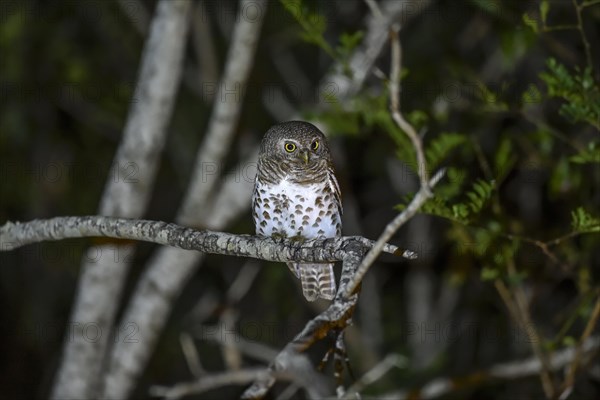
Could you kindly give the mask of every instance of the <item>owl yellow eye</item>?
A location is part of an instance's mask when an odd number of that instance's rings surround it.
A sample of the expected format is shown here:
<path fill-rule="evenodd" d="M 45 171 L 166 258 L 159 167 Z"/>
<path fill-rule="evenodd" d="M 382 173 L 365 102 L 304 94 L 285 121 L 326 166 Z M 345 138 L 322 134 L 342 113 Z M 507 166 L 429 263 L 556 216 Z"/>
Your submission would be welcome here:
<path fill-rule="evenodd" d="M 293 143 L 287 142 L 284 147 L 287 152 L 290 153 L 294 152 L 296 149 L 296 145 Z"/>
<path fill-rule="evenodd" d="M 314 140 L 316 141 L 312 142 L 311 147 L 312 150 L 315 151 L 319 148 L 319 142 L 318 140 Z"/>

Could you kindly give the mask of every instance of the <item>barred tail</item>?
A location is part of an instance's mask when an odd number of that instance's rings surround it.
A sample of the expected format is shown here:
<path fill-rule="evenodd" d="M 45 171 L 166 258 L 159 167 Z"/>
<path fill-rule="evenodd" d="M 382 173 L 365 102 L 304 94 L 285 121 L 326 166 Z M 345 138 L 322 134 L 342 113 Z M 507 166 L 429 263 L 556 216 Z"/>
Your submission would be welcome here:
<path fill-rule="evenodd" d="M 305 297 L 308 301 L 314 301 L 320 297 L 327 300 L 331 300 L 335 297 L 336 289 L 336 284 L 333 269 L 333 264 L 297 264 L 301 281 L 303 293 Z"/>

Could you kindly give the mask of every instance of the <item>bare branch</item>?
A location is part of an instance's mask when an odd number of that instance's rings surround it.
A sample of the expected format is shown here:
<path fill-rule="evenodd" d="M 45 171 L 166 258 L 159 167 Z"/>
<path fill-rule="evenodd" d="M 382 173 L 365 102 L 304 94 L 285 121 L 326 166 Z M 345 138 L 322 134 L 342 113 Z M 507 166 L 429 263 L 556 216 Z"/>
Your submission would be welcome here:
<path fill-rule="evenodd" d="M 540 377 L 543 389 L 547 398 L 550 399 L 555 399 L 556 389 L 549 358 L 545 350 L 540 336 L 531 318 L 529 307 L 525 292 L 519 283 L 518 284 L 514 286 L 514 310 L 518 319 L 517 321 L 525 330 L 530 339 L 530 342 L 535 355 L 539 358 L 542 367 L 540 370 Z M 507 268 L 510 278 L 517 281 L 517 275 L 514 260 L 509 259 L 507 263 Z"/>
<path fill-rule="evenodd" d="M 232 335 L 230 331 L 226 331 L 224 326 L 221 323 L 220 325 L 207 327 L 203 326 L 202 333 L 196 333 L 195 337 L 199 339 L 211 340 L 223 345 L 228 344 L 234 346 L 242 353 L 257 360 L 267 363 L 272 362 L 279 352 L 268 346 L 252 340 L 245 339 L 241 334 L 235 337 L 235 341 L 229 341 L 226 339 L 228 335 Z M 204 328 L 212 334 L 209 335 L 205 335 Z"/>
<path fill-rule="evenodd" d="M 107 179 L 98 214 L 126 217 L 140 217 L 146 209 L 159 163 L 159 158 L 165 143 L 167 124 L 170 118 L 181 74 L 185 39 L 189 20 L 188 15 L 191 5 L 189 0 L 163 0 L 158 3 L 144 50 L 136 91 L 137 98 L 129 112 L 122 139 L 116 154 L 114 164 L 119 177 L 129 177 L 134 179 Z M 126 259 L 116 260 L 112 257 L 104 257 L 96 262 L 90 262 L 88 257 L 82 263 L 82 275 L 78 283 L 77 293 L 71 316 L 75 329 L 80 329 L 80 321 L 95 321 L 103 332 L 111 331 L 114 318 L 129 264 Z M 53 388 L 52 397 L 67 398 L 88 398 L 97 397 L 98 382 L 109 335 L 103 335 L 97 343 L 86 340 L 81 334 L 75 334 L 73 339 L 65 341 L 63 358 Z M 118 251 L 123 255 L 129 255 L 135 250 L 132 244 L 119 246 Z M 109 250 L 103 246 L 96 246 L 88 250 L 88 255 Z M 109 251 L 116 251 L 114 245 Z"/>
<path fill-rule="evenodd" d="M 413 127 L 405 120 L 400 111 L 399 95 L 400 87 L 399 83 L 401 67 L 401 47 L 398 32 L 399 28 L 398 25 L 393 25 L 391 30 L 392 48 L 392 59 L 390 85 L 391 101 L 391 112 L 394 120 L 397 124 L 410 138 L 417 156 L 418 166 L 418 172 L 421 183 L 420 189 L 405 210 L 392 221 L 388 224 L 374 246 L 365 257 L 362 261 L 346 290 L 344 296 L 350 296 L 357 288 L 365 274 L 382 250 L 382 246 L 389 241 L 396 231 L 413 216 L 428 199 L 433 196 L 431 189 L 443 177 L 443 171 L 438 172 L 429 182 L 428 178 L 427 169 L 421 138 L 418 135 Z"/>
<path fill-rule="evenodd" d="M 392 368 L 402 368 L 407 366 L 407 358 L 398 354 L 393 353 L 387 355 L 384 359 L 367 372 L 357 381 L 351 386 L 343 397 L 345 399 L 354 399 L 359 392 L 365 388 L 378 380 Z"/>
<path fill-rule="evenodd" d="M 405 22 L 416 16 L 430 4 L 432 0 L 386 0 L 380 4 L 382 19 L 377 15 L 369 14 L 366 23 L 367 27 L 365 37 L 359 48 L 353 54 L 350 58 L 348 65 L 351 74 L 351 78 L 343 73 L 343 66 L 337 65 L 334 73 L 322 81 L 319 93 L 325 93 L 328 85 L 336 90 L 336 97 L 348 97 L 357 93 L 362 86 L 387 41 L 390 27 L 394 23 Z"/>
<path fill-rule="evenodd" d="M 247 235 L 240 235 L 188 228 L 165 222 L 94 216 L 85 217 L 60 217 L 44 220 L 35 220 L 24 223 L 8 222 L 0 228 L 0 251 L 9 251 L 25 245 L 45 241 L 55 241 L 69 238 L 100 237 L 145 241 L 187 250 L 195 250 L 207 253 L 256 258 L 271 261 L 280 261 L 334 262 L 345 259 L 348 247 L 359 245 L 362 249 L 373 246 L 373 241 L 360 237 L 344 237 L 324 239 L 313 239 L 298 243 L 291 240 L 280 240 L 272 238 Z M 401 253 L 395 245 L 384 245 L 384 251 L 393 254 Z"/>
<path fill-rule="evenodd" d="M 396 123 L 409 137 L 416 152 L 418 172 L 422 188 L 429 189 L 428 174 L 422 142 L 418 134 L 412 125 L 405 120 L 400 110 L 400 80 L 402 61 L 402 52 L 401 43 L 399 37 L 399 25 L 393 25 L 390 32 L 391 37 L 392 55 L 392 65 L 390 75 L 390 86 L 391 108 L 392 117 Z"/>
<path fill-rule="evenodd" d="M 181 333 L 179 337 L 182 350 L 187 364 L 190 371 L 196 378 L 200 378 L 201 376 L 206 374 L 206 372 L 202 366 L 198 352 L 191 336 L 187 333 Z"/>
<path fill-rule="evenodd" d="M 184 396 L 189 395 L 202 393 L 219 387 L 235 385 L 243 385 L 258 379 L 263 379 L 271 375 L 271 371 L 265 368 L 255 368 L 253 369 L 246 369 L 204 376 L 195 381 L 177 384 L 171 387 L 156 386 L 150 387 L 150 396 L 162 396 L 167 399 L 178 399 Z"/>
<path fill-rule="evenodd" d="M 219 82 L 207 131 L 196 158 L 196 163 L 188 192 L 185 197 L 184 202 L 178 214 L 178 222 L 187 225 L 193 225 L 197 223 L 199 214 L 204 211 L 209 197 L 213 191 L 220 175 L 220 166 L 232 142 L 242 106 L 246 84 L 253 62 L 254 56 L 266 10 L 267 0 L 241 0 L 238 21 L 235 25 L 231 45 L 229 49 L 223 79 Z M 258 14 L 253 18 L 249 15 L 245 15 L 244 10 L 258 10 Z M 207 167 L 214 168 L 214 173 L 207 173 Z"/>
<path fill-rule="evenodd" d="M 461 389 L 471 389 L 494 380 L 513 380 L 538 375 L 544 367 L 536 355 L 526 359 L 497 364 L 485 371 L 478 371 L 466 376 L 451 378 L 446 377 L 434 379 L 420 388 L 407 391 L 398 391 L 386 393 L 377 397 L 383 399 L 406 400 L 415 398 L 426 399 L 432 399 L 448 395 L 454 391 Z M 569 347 L 549 354 L 550 368 L 555 371 L 565 367 L 576 358 L 576 347 Z M 587 339 L 582 345 L 582 353 L 588 356 L 600 350 L 600 337 L 594 336 Z"/>
<path fill-rule="evenodd" d="M 364 247 L 349 244 L 345 249 L 340 280 L 340 287 L 333 301 L 327 309 L 309 321 L 300 333 L 290 342 L 283 349 L 269 366 L 271 371 L 286 371 L 291 360 L 310 348 L 315 343 L 327 336 L 329 332 L 335 329 L 342 331 L 351 323 L 351 319 L 359 296 L 344 297 L 343 294 L 346 290 L 351 278 L 364 254 Z M 276 381 L 273 377 L 267 379 L 257 380 L 245 391 L 242 397 L 248 399 L 263 398 Z"/>
<path fill-rule="evenodd" d="M 584 345 L 600 319 L 600 298 L 598 298 L 593 309 L 592 314 L 588 322 L 580 339 L 575 347 L 575 355 L 568 371 L 567 375 L 561 388 L 561 394 L 560 398 L 563 398 L 563 394 L 568 393 L 572 391 L 577 371 L 580 363 Z"/>
<path fill-rule="evenodd" d="M 223 229 L 227 223 L 249 207 L 251 190 L 246 190 L 251 184 L 243 179 L 241 185 L 228 179 L 219 193 L 229 195 L 228 202 L 234 204 L 226 210 L 218 202 L 216 207 L 211 207 L 208 203 L 216 186 L 217 176 L 208 175 L 203 167 L 210 166 L 218 169 L 223 158 L 230 145 L 241 109 L 243 91 L 251 68 L 266 9 L 266 0 L 252 1 L 250 7 L 244 7 L 251 0 L 241 0 L 240 13 L 235 26 L 222 80 L 219 85 L 207 133 L 197 155 L 195 169 L 189 187 L 177 216 L 177 222 L 191 226 L 209 226 L 214 229 Z M 186 252 L 171 248 L 162 248 L 152 257 L 124 314 L 124 319 L 135 321 L 144 333 L 144 340 L 132 344 L 116 343 L 111 353 L 102 396 L 109 398 L 126 398 L 133 388 L 135 380 L 144 368 L 171 309 L 172 303 L 185 283 L 201 262 L 203 254 Z M 236 99 L 224 94 L 233 88 L 241 94 Z M 260 15 L 244 15 L 243 10 L 259 10 Z M 179 270 L 176 274 L 171 271 L 173 263 L 178 265 Z M 160 291 L 154 290 L 158 286 Z"/>
<path fill-rule="evenodd" d="M 351 281 L 344 292 L 344 296 L 348 297 L 356 290 L 362 279 L 372 264 L 381 252 L 384 251 L 387 242 L 401 226 L 414 216 L 431 195 L 430 188 L 434 187 L 444 174 L 443 170 L 437 173 L 430 181 L 427 188 L 422 187 L 402 213 L 395 217 L 386 227 L 383 232 L 369 252 L 362 261 Z"/>

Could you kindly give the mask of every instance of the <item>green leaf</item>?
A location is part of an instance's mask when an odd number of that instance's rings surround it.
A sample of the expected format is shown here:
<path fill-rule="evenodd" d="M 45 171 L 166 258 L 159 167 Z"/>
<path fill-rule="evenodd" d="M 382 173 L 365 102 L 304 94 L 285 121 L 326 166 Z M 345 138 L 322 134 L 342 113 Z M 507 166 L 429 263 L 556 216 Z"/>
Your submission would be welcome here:
<path fill-rule="evenodd" d="M 339 39 L 340 40 L 340 44 L 337 48 L 338 53 L 345 56 L 349 55 L 360 43 L 364 35 L 364 31 L 357 31 L 350 34 L 346 33 L 342 33 Z"/>
<path fill-rule="evenodd" d="M 535 84 L 530 84 L 528 88 L 522 95 L 522 102 L 525 104 L 538 104 L 542 102 L 542 96 L 540 91 Z"/>
<path fill-rule="evenodd" d="M 310 13 L 300 0 L 280 0 L 280 1 L 285 9 L 298 23 L 302 29 L 300 36 L 304 41 L 318 46 L 319 47 L 334 59 L 336 58 L 336 53 L 324 37 L 327 26 L 327 22 L 326 17 L 317 13 Z"/>
<path fill-rule="evenodd" d="M 549 2 L 546 0 L 542 0 L 539 7 L 540 12 L 540 16 L 542 21 L 544 25 L 546 25 L 547 17 L 550 7 Z"/>
<path fill-rule="evenodd" d="M 600 89 L 593 77 L 591 68 L 586 68 L 583 72 L 576 68 L 574 75 L 563 65 L 551 58 L 547 62 L 547 71 L 540 74 L 540 78 L 545 82 L 549 96 L 563 99 L 564 101 L 560 108 L 559 113 L 568 119 L 572 123 L 585 122 L 600 130 Z"/>
<path fill-rule="evenodd" d="M 500 276 L 499 271 L 495 268 L 486 266 L 482 268 L 481 273 L 481 280 L 484 281 L 491 281 L 495 280 Z"/>
<path fill-rule="evenodd" d="M 588 148 L 569 158 L 569 161 L 578 164 L 600 163 L 600 147 L 597 148 L 597 142 L 592 142 L 588 144 Z"/>
<path fill-rule="evenodd" d="M 524 23 L 524 24 L 532 29 L 534 33 L 538 33 L 539 31 L 537 20 L 536 20 L 528 15 L 530 14 L 525 13 L 522 15 L 522 19 Z"/>
<path fill-rule="evenodd" d="M 600 232 L 600 218 L 594 217 L 590 214 L 582 207 L 578 207 L 576 210 L 572 211 L 571 216 L 571 220 L 573 230 L 577 232 L 587 233 L 594 232 Z"/>
<path fill-rule="evenodd" d="M 414 110 L 412 111 L 406 115 L 406 119 L 410 122 L 413 127 L 418 131 L 422 128 L 427 124 L 429 118 L 427 114 L 423 111 L 419 110 Z"/>
<path fill-rule="evenodd" d="M 494 187 L 494 182 L 488 182 L 481 180 L 479 180 L 474 183 L 471 191 L 466 194 L 470 201 L 466 205 L 470 208 L 473 213 L 477 213 L 481 211 L 481 210 L 490 198 Z"/>
<path fill-rule="evenodd" d="M 450 152 L 460 145 L 465 143 L 467 139 L 466 135 L 457 133 L 443 133 L 430 142 L 425 152 L 426 159 L 428 167 L 433 170 L 447 157 Z"/>
<path fill-rule="evenodd" d="M 496 178 L 498 181 L 502 181 L 515 164 L 517 158 L 514 154 L 512 146 L 512 142 L 508 138 L 504 138 L 500 143 L 495 154 L 494 165 Z"/>

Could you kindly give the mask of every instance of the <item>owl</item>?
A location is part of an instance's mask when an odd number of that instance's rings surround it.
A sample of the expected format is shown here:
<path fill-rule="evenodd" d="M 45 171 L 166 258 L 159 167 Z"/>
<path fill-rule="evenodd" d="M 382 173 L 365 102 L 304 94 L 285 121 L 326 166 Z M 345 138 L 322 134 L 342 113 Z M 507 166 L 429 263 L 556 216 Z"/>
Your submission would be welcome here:
<path fill-rule="evenodd" d="M 324 135 L 320 130 L 310 123 L 298 121 L 290 121 L 273 126 L 266 133 L 261 143 L 258 160 L 257 174 L 252 199 L 253 218 L 257 235 L 285 238 L 291 238 L 297 240 L 337 237 L 341 236 L 341 219 L 342 209 L 339 185 L 335 176 L 328 144 Z M 288 266 L 295 276 L 300 279 L 304 297 L 310 302 L 320 298 L 330 300 L 334 298 L 336 291 L 336 283 L 332 263 L 297 263 L 289 262 Z"/>

